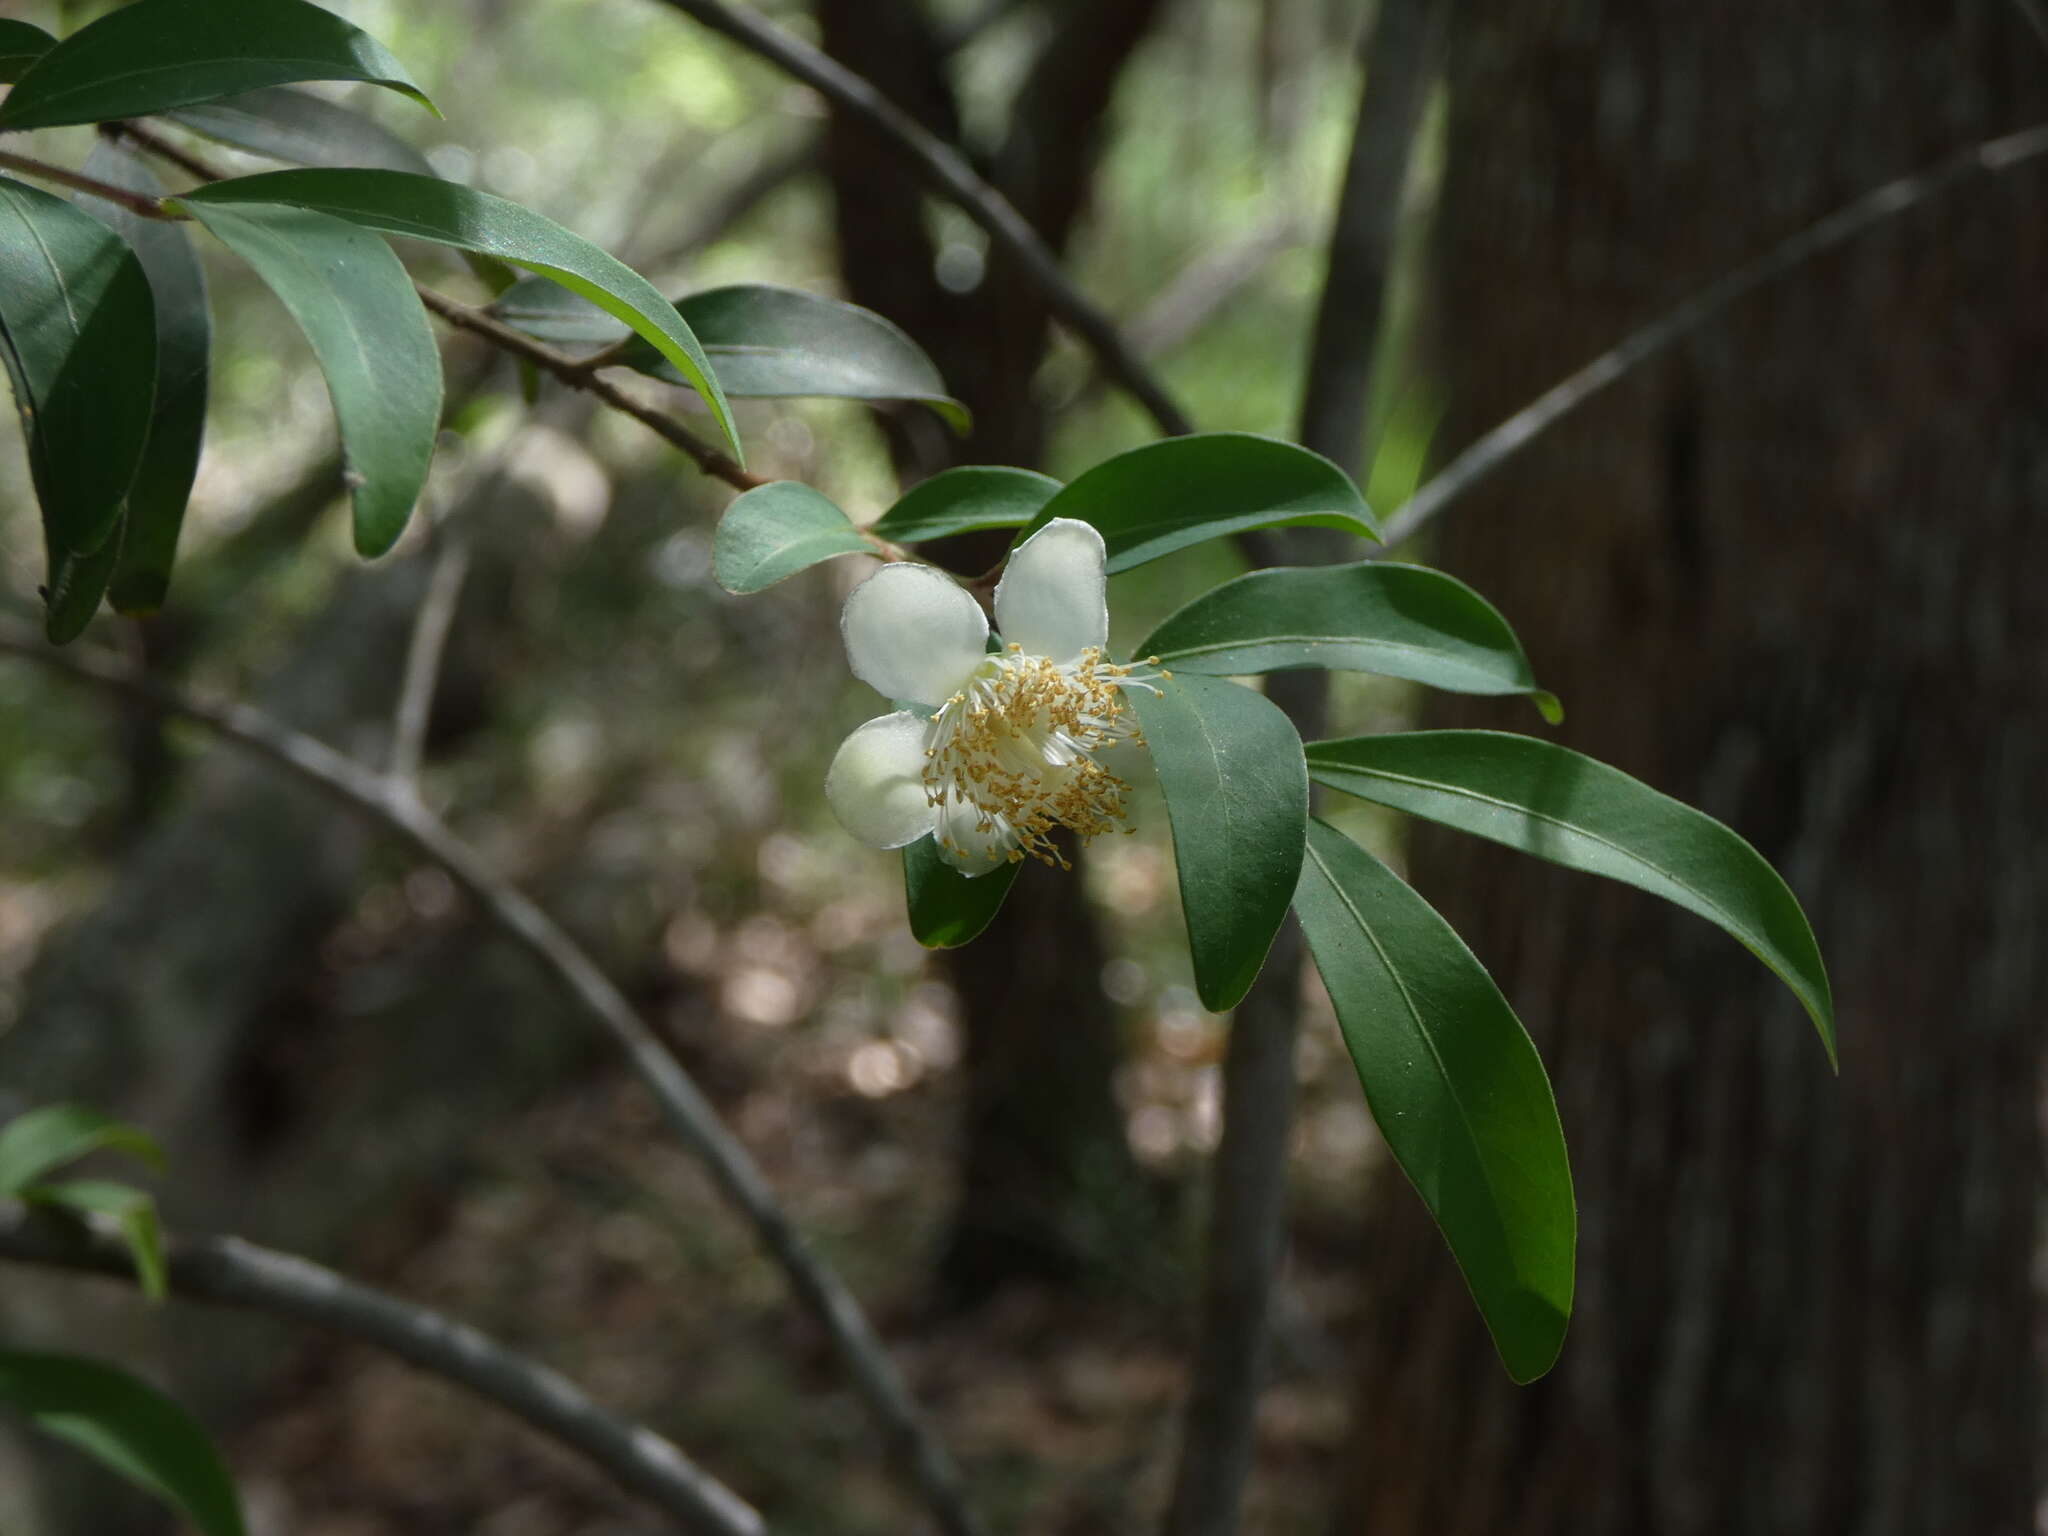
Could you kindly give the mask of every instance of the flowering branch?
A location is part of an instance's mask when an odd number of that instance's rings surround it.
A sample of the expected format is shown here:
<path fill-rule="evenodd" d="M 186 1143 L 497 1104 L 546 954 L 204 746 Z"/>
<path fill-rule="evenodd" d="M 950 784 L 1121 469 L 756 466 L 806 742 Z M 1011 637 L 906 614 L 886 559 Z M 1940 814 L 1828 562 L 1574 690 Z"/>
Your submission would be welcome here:
<path fill-rule="evenodd" d="M 349 1279 L 310 1261 L 227 1236 L 183 1237 L 163 1236 L 166 1277 L 172 1292 L 192 1299 L 257 1310 L 337 1332 L 370 1344 L 495 1403 L 544 1434 L 583 1453 L 631 1491 L 691 1527 L 720 1536 L 762 1536 L 762 1516 L 670 1442 L 646 1427 L 614 1419 L 562 1375 L 501 1345 L 467 1324 Z M 73 1217 L 60 1224 L 15 1202 L 0 1201 L 0 1259 L 111 1276 L 135 1283 L 134 1262 L 115 1220 L 101 1216 Z"/>
<path fill-rule="evenodd" d="M 204 726 L 235 745 L 282 767 L 328 796 L 403 839 L 449 875 L 478 905 L 485 916 L 548 973 L 574 1005 L 609 1035 L 654 1097 L 674 1133 L 702 1160 L 720 1194 L 746 1221 L 801 1301 L 819 1322 L 896 1453 L 904 1459 L 935 1518 L 949 1536 L 977 1536 L 978 1528 L 966 1508 L 959 1474 L 850 1290 L 829 1264 L 811 1250 L 746 1149 L 730 1132 L 679 1061 L 584 949 L 534 902 L 497 874 L 416 796 L 352 758 L 244 703 L 211 703 L 135 675 L 121 664 L 75 647 L 58 651 L 17 626 L 0 622 L 0 650 Z"/>

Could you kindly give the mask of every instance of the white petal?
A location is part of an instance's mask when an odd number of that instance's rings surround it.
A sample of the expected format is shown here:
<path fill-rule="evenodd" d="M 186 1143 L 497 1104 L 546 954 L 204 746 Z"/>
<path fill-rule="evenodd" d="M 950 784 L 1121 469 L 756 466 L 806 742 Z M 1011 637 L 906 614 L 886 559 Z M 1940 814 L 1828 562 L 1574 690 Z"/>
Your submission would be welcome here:
<path fill-rule="evenodd" d="M 834 813 L 852 837 L 872 847 L 887 849 L 905 846 L 934 829 L 935 813 L 922 780 L 929 723 L 904 710 L 866 722 L 846 738 L 833 759 L 826 780 L 826 795 Z"/>
<path fill-rule="evenodd" d="M 941 857 L 947 864 L 965 876 L 972 877 L 992 872 L 1008 861 L 1009 851 L 1017 845 L 1017 838 L 1005 823 L 993 822 L 986 828 L 981 826 L 982 813 L 955 791 L 949 791 L 943 806 L 935 810 L 936 824 L 933 830 Z"/>
<path fill-rule="evenodd" d="M 985 655 L 988 625 L 980 607 L 961 587 L 932 567 L 908 563 L 888 564 L 851 593 L 842 612 L 842 631 L 852 672 L 889 698 L 937 707 L 955 693 Z"/>
<path fill-rule="evenodd" d="M 1108 625 L 1105 597 L 1105 545 L 1094 526 L 1074 519 L 1056 518 L 1035 533 L 1011 556 L 994 595 L 997 626 L 1005 643 L 1020 645 L 1024 653 L 1062 662 L 1076 661 L 1085 648 L 1106 646 Z"/>

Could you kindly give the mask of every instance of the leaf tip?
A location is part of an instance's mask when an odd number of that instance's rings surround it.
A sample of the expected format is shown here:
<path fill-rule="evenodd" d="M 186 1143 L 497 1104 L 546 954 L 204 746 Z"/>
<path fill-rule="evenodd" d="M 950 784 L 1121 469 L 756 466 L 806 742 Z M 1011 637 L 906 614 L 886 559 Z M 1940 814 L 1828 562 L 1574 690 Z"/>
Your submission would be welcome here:
<path fill-rule="evenodd" d="M 1565 710 L 1558 696 L 1546 690 L 1537 689 L 1530 692 L 1529 697 L 1546 724 L 1555 727 L 1561 725 L 1565 718 Z"/>

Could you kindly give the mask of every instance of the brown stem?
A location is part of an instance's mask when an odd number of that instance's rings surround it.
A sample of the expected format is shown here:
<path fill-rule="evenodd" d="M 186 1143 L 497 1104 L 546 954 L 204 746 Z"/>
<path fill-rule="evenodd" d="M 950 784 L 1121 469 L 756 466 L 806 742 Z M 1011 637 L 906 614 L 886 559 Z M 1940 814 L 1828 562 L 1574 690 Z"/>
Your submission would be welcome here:
<path fill-rule="evenodd" d="M 66 186 L 120 206 L 141 217 L 169 221 L 180 220 L 188 216 L 165 209 L 159 199 L 28 157 L 0 150 L 0 166 L 32 177 Z"/>

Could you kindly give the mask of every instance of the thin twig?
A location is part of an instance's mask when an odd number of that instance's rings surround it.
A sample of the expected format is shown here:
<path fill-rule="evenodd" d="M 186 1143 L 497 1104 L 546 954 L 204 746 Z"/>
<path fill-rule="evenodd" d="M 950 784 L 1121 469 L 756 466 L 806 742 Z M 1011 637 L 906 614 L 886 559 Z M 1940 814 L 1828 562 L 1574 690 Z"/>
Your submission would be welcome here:
<path fill-rule="evenodd" d="M 451 325 L 481 337 L 499 349 L 530 362 L 572 388 L 584 391 L 614 410 L 637 421 L 691 458 L 702 471 L 742 491 L 767 483 L 690 430 L 673 416 L 638 400 L 610 380 L 586 369 L 582 360 L 556 350 L 485 313 L 418 284 L 416 288 L 425 307 Z"/>
<path fill-rule="evenodd" d="M 1399 512 L 1384 522 L 1385 546 L 1392 549 L 1496 470 L 1526 444 L 1610 384 L 1707 324 L 1737 301 L 1811 259 L 1838 246 L 1866 230 L 1981 175 L 1996 175 L 2048 154 L 2048 125 L 2040 125 L 1972 147 L 1927 170 L 1883 184 L 1812 224 L 1753 261 L 1723 276 L 1567 377 L 1468 446 L 1425 483 Z"/>
<path fill-rule="evenodd" d="M 1201 1308 L 1173 1495 L 1164 1526 L 1167 1536 L 1236 1536 L 1254 1457 L 1257 1409 L 1268 1362 L 1273 1295 L 1286 1246 L 1289 1160 L 1296 1105 L 1296 1050 L 1302 1014 L 1303 936 L 1291 914 L 1233 1020 L 1223 1070 L 1223 1128 L 1213 1165 Z M 1366 416 L 1402 201 L 1424 103 L 1439 71 L 1447 0 L 1381 0 L 1362 45 L 1368 74 L 1329 236 L 1325 274 L 1304 381 L 1299 440 L 1355 475 L 1363 456 Z M 1330 696 L 1326 672 L 1275 673 L 1267 688 L 1305 741 L 1324 735 Z M 1350 557 L 1355 541 L 1327 530 L 1287 529 L 1270 532 L 1254 549 L 1268 562 L 1311 563 Z"/>
<path fill-rule="evenodd" d="M 227 1236 L 181 1238 L 165 1235 L 166 1275 L 172 1292 L 191 1299 L 260 1311 L 329 1330 L 371 1344 L 503 1408 L 546 1436 L 585 1454 L 622 1485 L 692 1529 L 724 1536 L 761 1536 L 765 1524 L 757 1512 L 660 1434 L 609 1415 L 564 1376 L 503 1346 L 474 1327 L 355 1281 L 307 1260 Z M 105 1275 L 135 1283 L 133 1263 L 115 1221 L 98 1215 L 59 1222 L 11 1201 L 0 1201 L 0 1259 Z"/>
<path fill-rule="evenodd" d="M 426 806 L 351 758 L 243 703 L 211 703 L 136 676 L 120 664 L 75 648 L 59 651 L 12 624 L 0 624 L 0 653 L 19 655 L 55 671 L 203 725 L 239 747 L 285 768 L 331 798 L 399 836 L 448 874 L 478 905 L 487 918 L 547 971 L 572 1002 L 610 1036 L 657 1101 L 672 1130 L 703 1161 L 719 1193 L 744 1217 L 807 1309 L 821 1323 L 854 1383 L 884 1429 L 892 1450 L 905 1460 L 941 1527 L 955 1536 L 970 1536 L 978 1529 L 966 1512 L 957 1471 L 849 1289 L 832 1268 L 810 1249 L 743 1145 L 730 1133 L 676 1057 L 580 945 L 522 892 L 494 872 Z"/>
<path fill-rule="evenodd" d="M 200 180 L 209 182 L 225 179 L 225 174 L 213 168 L 202 159 L 145 124 L 133 121 L 123 120 L 101 125 L 102 132 L 116 138 L 125 137 L 142 148 Z"/>
<path fill-rule="evenodd" d="M 1095 354 L 1104 370 L 1142 405 L 1164 434 L 1182 435 L 1195 430 L 1191 418 L 1133 350 L 1112 319 L 1070 281 L 1057 258 L 1016 208 L 972 168 L 966 158 L 882 95 L 870 82 L 758 15 L 718 0 L 659 0 L 751 50 L 868 124 L 902 150 L 941 193 L 954 202 L 1015 260 L 1046 299 L 1049 308 Z"/>
<path fill-rule="evenodd" d="M 388 775 L 395 788 L 417 795 L 419 772 L 446 645 L 470 563 L 470 547 L 465 537 L 445 528 L 438 531 L 439 546 L 410 637 L 399 698 L 394 715 Z"/>
<path fill-rule="evenodd" d="M 116 204 L 141 217 L 174 222 L 186 216 L 165 209 L 157 198 L 30 157 L 0 150 L 0 167 L 78 190 Z"/>

